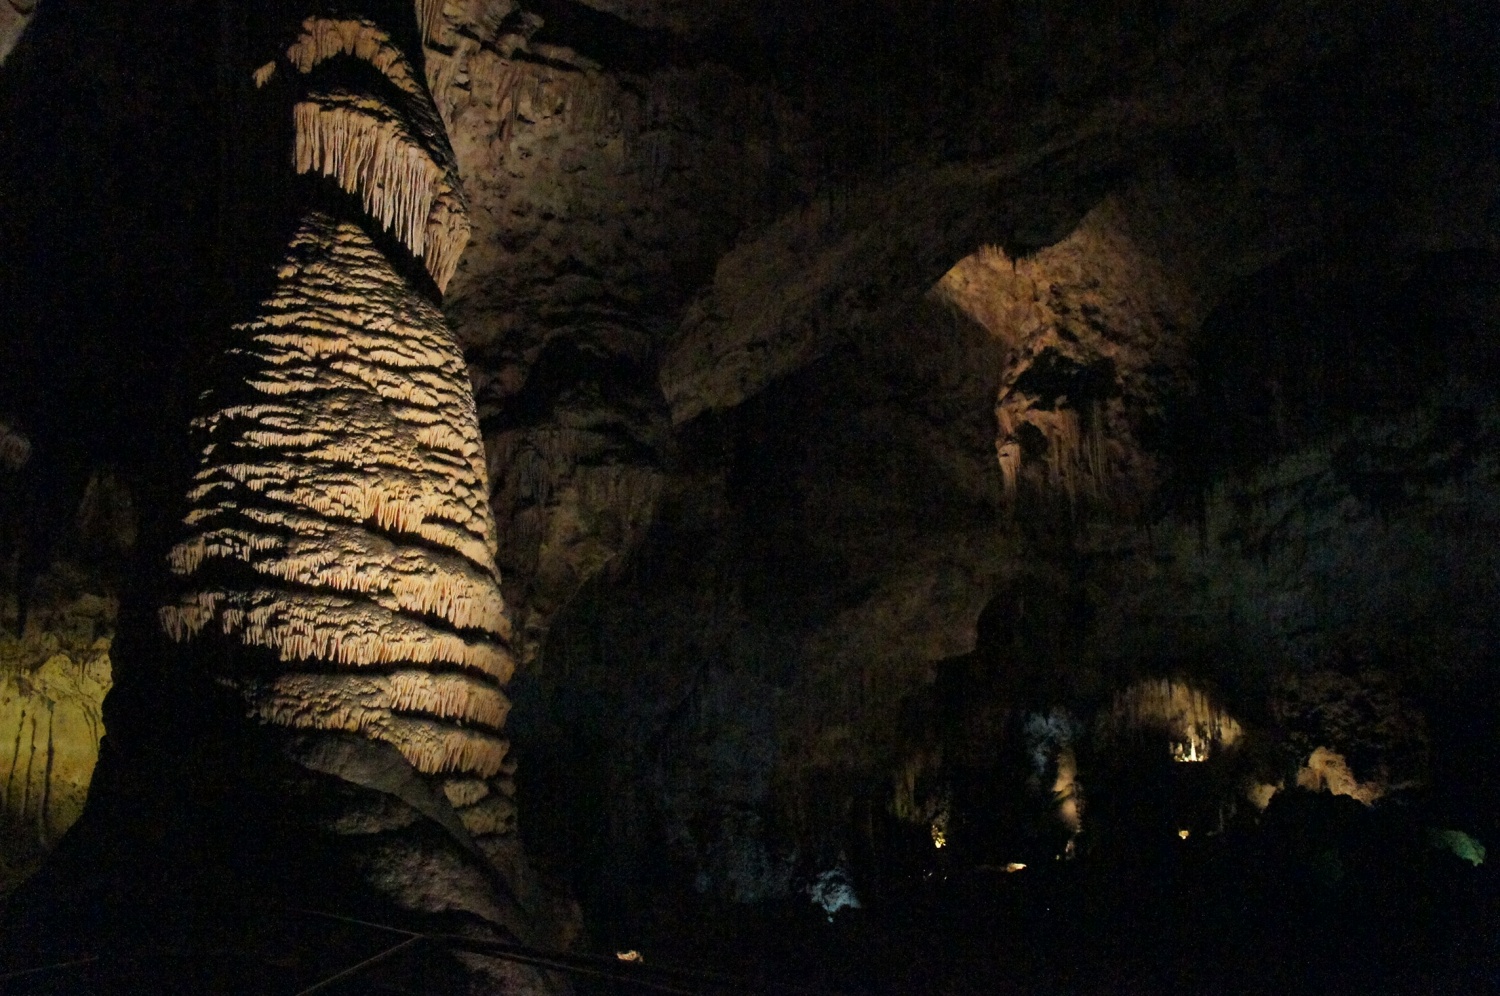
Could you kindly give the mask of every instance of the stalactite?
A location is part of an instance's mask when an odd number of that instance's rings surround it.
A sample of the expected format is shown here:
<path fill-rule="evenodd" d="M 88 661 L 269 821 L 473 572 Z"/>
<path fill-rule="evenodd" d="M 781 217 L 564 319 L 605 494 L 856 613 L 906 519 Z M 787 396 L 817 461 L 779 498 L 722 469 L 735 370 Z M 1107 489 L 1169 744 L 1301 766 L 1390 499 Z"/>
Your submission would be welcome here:
<path fill-rule="evenodd" d="M 327 60 L 344 56 L 364 61 L 390 80 L 402 95 L 395 107 L 371 97 L 339 92 L 308 95 L 294 110 L 297 127 L 295 160 L 298 172 L 316 172 L 335 178 L 347 192 L 360 192 L 365 208 L 425 262 L 440 290 L 447 288 L 469 234 L 468 212 L 444 125 L 409 60 L 383 29 L 367 20 L 312 17 L 303 22 L 301 34 L 284 54 L 291 67 L 304 76 Z M 441 23 L 441 0 L 425 6 L 419 3 L 418 15 L 425 29 Z M 258 88 L 270 80 L 277 65 L 273 62 L 259 68 L 254 75 Z"/>
<path fill-rule="evenodd" d="M 510 742 L 491 733 L 419 717 L 409 717 L 378 709 L 366 709 L 357 704 L 332 705 L 327 708 L 298 699 L 264 698 L 254 703 L 251 714 L 269 723 L 301 730 L 323 730 L 355 733 L 392 744 L 420 773 L 433 775 L 461 772 L 489 778 L 502 770 Z"/>
<path fill-rule="evenodd" d="M 298 173 L 315 172 L 335 179 L 345 192 L 360 194 L 364 208 L 425 263 L 441 291 L 449 282 L 469 236 L 469 219 L 447 172 L 409 129 L 404 118 L 378 99 L 344 92 L 317 93 L 294 105 L 295 134 L 294 163 Z"/>
<path fill-rule="evenodd" d="M 499 729 L 503 727 L 511 705 L 502 691 L 492 684 L 468 675 L 404 669 L 387 674 L 291 673 L 278 676 L 256 692 L 279 710 L 303 709 L 324 714 L 348 711 L 389 714 L 394 713 L 423 714 Z"/>
<path fill-rule="evenodd" d="M 1013 507 L 1017 499 L 1019 474 L 1022 460 L 1022 452 L 1019 444 L 1012 441 L 997 441 L 996 446 L 997 461 L 1002 475 L 1002 492 L 1005 503 Z"/>
<path fill-rule="evenodd" d="M 417 22 L 421 32 L 421 39 L 424 44 L 432 40 L 437 34 L 442 25 L 443 17 L 444 0 L 415 0 Z"/>
<path fill-rule="evenodd" d="M 1101 502 L 1109 497 L 1109 470 L 1105 455 L 1101 416 L 1097 405 L 1091 407 L 1086 418 L 1071 407 L 1041 408 L 1025 394 L 1006 392 L 995 409 L 999 431 L 996 450 L 1007 499 L 1013 504 L 1025 459 L 1019 439 L 1024 425 L 1039 434 L 1044 443 L 1044 452 L 1040 455 L 1046 487 L 1063 494 L 1070 506 L 1076 507 L 1082 498 Z"/>
<path fill-rule="evenodd" d="M 1175 759 L 1185 761 L 1205 761 L 1214 750 L 1235 745 L 1244 734 L 1240 723 L 1226 711 L 1214 704 L 1206 694 L 1184 683 L 1168 679 L 1139 681 L 1117 694 L 1109 708 L 1101 712 L 1098 721 L 1098 735 L 1105 741 L 1125 733 L 1150 730 L 1160 731 L 1170 737 L 1169 749 Z"/>
<path fill-rule="evenodd" d="M 408 60 L 386 32 L 368 20 L 311 17 L 302 23 L 303 32 L 286 53 L 287 60 L 301 73 L 306 74 L 325 61 L 343 54 L 369 63 L 405 93 L 420 98 L 424 96 L 423 87 L 416 77 Z"/>

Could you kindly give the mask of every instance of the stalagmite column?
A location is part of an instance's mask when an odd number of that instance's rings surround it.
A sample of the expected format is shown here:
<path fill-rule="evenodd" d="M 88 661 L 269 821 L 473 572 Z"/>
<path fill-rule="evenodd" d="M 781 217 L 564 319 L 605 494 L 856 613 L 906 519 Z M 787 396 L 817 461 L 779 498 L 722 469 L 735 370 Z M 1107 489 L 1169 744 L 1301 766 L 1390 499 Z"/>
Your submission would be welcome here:
<path fill-rule="evenodd" d="M 449 812 L 432 817 L 458 836 L 463 853 L 487 855 L 505 870 L 498 841 L 515 830 L 507 744 L 501 733 L 510 706 L 502 688 L 511 675 L 510 628 L 495 564 L 495 535 L 475 406 L 463 358 L 437 304 L 469 235 L 469 223 L 452 153 L 422 77 L 384 26 L 364 18 L 309 17 L 286 49 L 246 79 L 265 100 L 286 100 L 295 138 L 287 153 L 288 174 L 301 174 L 308 199 L 267 292 L 233 334 L 193 426 L 200 450 L 179 538 L 167 556 L 174 587 L 158 617 L 167 638 L 189 647 L 218 682 L 237 691 L 253 721 L 317 738 L 323 733 L 394 747 Z M 386 875 L 404 882 L 398 902 L 422 892 L 422 882 L 404 873 Z M 434 905 L 483 911 L 484 903 L 460 896 Z M 424 1 L 416 14 L 427 27 L 441 5 Z"/>

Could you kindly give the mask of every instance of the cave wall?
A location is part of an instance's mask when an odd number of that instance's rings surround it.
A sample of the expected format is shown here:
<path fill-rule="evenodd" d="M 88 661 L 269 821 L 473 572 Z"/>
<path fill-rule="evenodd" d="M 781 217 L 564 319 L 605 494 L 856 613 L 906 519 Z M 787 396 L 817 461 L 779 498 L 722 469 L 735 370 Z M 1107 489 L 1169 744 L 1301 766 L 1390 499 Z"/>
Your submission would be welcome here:
<path fill-rule="evenodd" d="M 1484 737 L 1493 568 L 1483 548 L 1495 502 L 1485 350 L 1494 244 L 1492 154 L 1473 138 L 1493 114 L 1494 73 L 1481 65 L 1494 40 L 1456 7 L 1431 20 L 1393 7 L 1365 17 L 1313 6 L 1203 24 L 1142 68 L 1081 30 L 1039 105 L 1042 136 L 996 138 L 958 167 L 890 157 L 837 192 L 744 234 L 686 310 L 660 361 L 675 442 L 653 523 L 626 565 L 590 584 L 559 618 L 520 721 L 539 746 L 532 810 L 552 813 L 540 834 L 577 868 L 576 886 L 619 921 L 648 884 L 746 901 L 794 892 L 859 848 L 859 822 L 888 811 L 901 774 L 959 748 L 942 730 L 943 696 L 968 697 L 966 723 L 990 729 L 990 751 L 1013 750 L 1025 718 L 1064 708 L 1082 728 L 1132 681 L 1172 677 L 1206 690 L 1251 729 L 1257 755 L 1230 777 L 1228 792 L 1292 784 L 1317 747 L 1348 756 L 1353 784 L 1442 785 L 1456 811 L 1478 772 L 1452 760 Z M 1072 58 L 1120 73 L 1111 102 L 1068 104 Z M 1423 716 L 1460 716 L 1434 747 Z M 1358 743 L 1356 713 L 1387 732 Z M 1004 623 L 980 637 L 975 626 L 986 608 Z"/>

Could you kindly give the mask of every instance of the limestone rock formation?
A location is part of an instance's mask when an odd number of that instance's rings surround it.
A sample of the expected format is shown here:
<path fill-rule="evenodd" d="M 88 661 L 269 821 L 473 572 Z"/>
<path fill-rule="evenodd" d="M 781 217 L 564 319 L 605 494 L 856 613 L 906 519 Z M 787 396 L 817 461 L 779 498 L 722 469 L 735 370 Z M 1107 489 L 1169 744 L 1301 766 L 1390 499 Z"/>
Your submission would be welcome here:
<path fill-rule="evenodd" d="M 26 28 L 37 7 L 37 0 L 7 0 L 6 4 L 0 8 L 0 65 L 2 65 Z"/>
<path fill-rule="evenodd" d="M 8 144 L 0 211 L 44 265 L 0 268 L 0 304 L 20 332 L 0 347 L 0 562 L 19 608 L 94 468 L 129 463 L 145 549 L 171 552 L 167 589 L 130 588 L 166 625 L 187 697 L 223 694 L 292 768 L 287 795 L 376 891 L 405 909 L 519 923 L 500 884 L 534 883 L 524 850 L 585 904 L 592 944 L 646 951 L 637 933 L 690 937 L 837 892 L 840 930 L 975 882 L 1059 881 L 1241 845 L 1245 882 L 1290 880 L 1355 896 L 1369 837 L 1420 811 L 1450 828 L 1500 808 L 1485 767 L 1493 754 L 1497 485 L 1500 163 L 1493 141 L 1500 47 L 1478 0 L 1273 3 L 1250 0 L 689 3 L 683 0 L 393 2 L 298 9 L 232 66 L 212 55 L 264 26 L 248 4 L 223 21 L 103 13 L 72 26 L 45 4 L 0 78 Z M 104 680 L 33 649 L 5 679 L 19 702 L 72 699 Z M 197 414 L 187 519 L 162 525 L 178 484 L 169 434 Z M 107 718 L 125 745 L 142 692 L 127 639 Z M 925 962 L 902 949 L 872 975 L 917 992 Z M 1057 947 L 1075 926 L 1040 901 L 1024 926 Z M 40 743 L 35 705 L 0 734 Z M 1153 960 L 1125 943 L 1079 957 Z M 0 6 L 3 42 L 29 5 Z"/>
<path fill-rule="evenodd" d="M 34 869 L 83 812 L 103 733 L 101 706 L 112 680 L 106 635 L 85 646 L 63 646 L 55 633 L 40 634 L 34 630 L 28 640 L 0 635 L 0 736 L 8 748 L 0 765 L 5 792 L 0 798 L 0 838 L 6 843 L 0 865 L 0 891 L 10 891 Z M 86 596 L 74 610 L 85 613 L 92 607 Z"/>

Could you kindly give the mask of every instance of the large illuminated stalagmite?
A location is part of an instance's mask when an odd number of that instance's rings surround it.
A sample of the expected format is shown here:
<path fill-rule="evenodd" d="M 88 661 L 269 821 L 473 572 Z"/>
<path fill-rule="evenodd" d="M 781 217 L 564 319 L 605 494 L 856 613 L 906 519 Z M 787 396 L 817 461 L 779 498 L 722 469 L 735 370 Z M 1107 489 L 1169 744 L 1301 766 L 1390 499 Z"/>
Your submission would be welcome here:
<path fill-rule="evenodd" d="M 455 837 L 460 863 L 482 854 L 489 875 L 515 872 L 513 789 L 503 727 L 510 704 L 501 688 L 511 676 L 510 626 L 495 564 L 495 532 L 474 402 L 462 355 L 437 305 L 468 237 L 469 223 L 451 151 L 422 77 L 394 39 L 407 36 L 369 19 L 310 17 L 279 57 L 247 75 L 259 100 L 287 100 L 295 140 L 286 160 L 306 200 L 268 288 L 246 319 L 236 323 L 193 425 L 200 449 L 178 538 L 167 555 L 173 586 L 158 615 L 163 634 L 182 646 L 243 700 L 246 715 L 266 728 L 286 730 L 295 757 L 311 768 L 381 790 L 419 780 L 403 798 Z M 437 896 L 416 858 L 375 869 L 376 886 L 408 909 L 465 909 L 517 931 L 507 905 L 451 883 Z M 414 769 L 374 785 L 340 767 L 320 745 L 348 745 L 350 735 Z M 435 16 L 428 2 L 416 14 L 424 26 Z"/>

